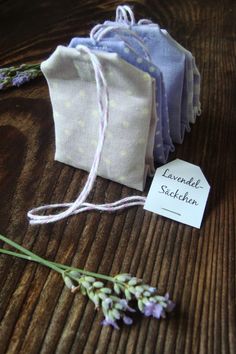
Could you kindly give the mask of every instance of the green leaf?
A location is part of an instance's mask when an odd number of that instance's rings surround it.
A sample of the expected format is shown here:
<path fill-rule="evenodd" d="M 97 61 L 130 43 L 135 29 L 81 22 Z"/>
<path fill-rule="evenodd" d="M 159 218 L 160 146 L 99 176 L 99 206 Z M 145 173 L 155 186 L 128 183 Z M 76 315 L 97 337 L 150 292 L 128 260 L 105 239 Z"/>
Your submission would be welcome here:
<path fill-rule="evenodd" d="M 144 308 L 144 305 L 142 301 L 140 300 L 138 300 L 138 307 L 141 312 L 143 312 Z"/>
<path fill-rule="evenodd" d="M 144 291 L 143 295 L 147 297 L 150 297 L 151 295 L 152 294 L 148 291 Z"/>
<path fill-rule="evenodd" d="M 80 275 L 79 271 L 71 270 L 70 272 L 69 270 L 69 275 L 70 275 L 75 278 L 80 278 L 81 277 L 81 273 Z"/>
<path fill-rule="evenodd" d="M 81 281 L 82 284 L 84 288 L 88 289 L 91 288 L 91 284 L 90 283 L 83 280 L 84 281 Z"/>
<path fill-rule="evenodd" d="M 67 276 L 64 277 L 64 282 L 67 288 L 71 289 L 75 286 L 74 285 L 71 279 Z"/>
<path fill-rule="evenodd" d="M 107 297 L 107 295 L 103 293 L 99 292 L 98 295 L 101 300 L 105 300 Z"/>
<path fill-rule="evenodd" d="M 93 286 L 96 288 L 101 288 L 105 285 L 101 282 L 99 281 L 95 282 L 94 281 Z"/>
<path fill-rule="evenodd" d="M 142 293 L 144 290 L 142 286 L 137 286 L 135 287 L 136 291 L 139 291 L 137 292 Z"/>
<path fill-rule="evenodd" d="M 106 301 L 105 302 L 106 298 L 105 300 L 102 301 L 102 305 L 103 309 L 108 310 L 110 306 L 110 303 Z"/>
<path fill-rule="evenodd" d="M 88 291 L 87 293 L 89 298 L 90 298 L 92 302 L 94 302 L 94 298 L 95 294 L 93 291 Z"/>
<path fill-rule="evenodd" d="M 97 280 L 93 277 L 89 276 L 86 276 L 84 277 L 85 281 L 86 281 L 90 283 L 96 282 L 94 281 Z"/>
<path fill-rule="evenodd" d="M 131 300 L 132 297 L 128 289 L 125 289 L 125 296 L 127 300 Z"/>
<path fill-rule="evenodd" d="M 114 277 L 115 279 L 121 282 L 124 282 L 130 279 L 131 277 L 131 275 L 129 274 L 125 273 L 123 274 L 119 274 Z"/>
<path fill-rule="evenodd" d="M 111 294 L 112 292 L 113 291 L 109 288 L 104 287 L 106 288 L 101 288 L 100 291 L 105 294 Z"/>
<path fill-rule="evenodd" d="M 131 287 L 128 288 L 130 293 L 135 294 L 136 292 L 136 288 L 131 286 Z"/>
<path fill-rule="evenodd" d="M 135 277 L 133 277 L 129 280 L 128 285 L 132 286 L 137 284 L 138 283 L 138 279 Z"/>
<path fill-rule="evenodd" d="M 120 314 L 118 310 L 114 308 L 113 307 L 112 312 L 113 316 L 117 319 L 120 319 Z"/>
<path fill-rule="evenodd" d="M 94 301 L 95 306 L 98 307 L 99 307 L 100 300 L 98 295 L 95 293 L 93 303 Z"/>
<path fill-rule="evenodd" d="M 114 289 L 115 293 L 119 295 L 121 293 L 120 286 L 119 288 L 118 284 L 115 283 L 114 285 Z"/>

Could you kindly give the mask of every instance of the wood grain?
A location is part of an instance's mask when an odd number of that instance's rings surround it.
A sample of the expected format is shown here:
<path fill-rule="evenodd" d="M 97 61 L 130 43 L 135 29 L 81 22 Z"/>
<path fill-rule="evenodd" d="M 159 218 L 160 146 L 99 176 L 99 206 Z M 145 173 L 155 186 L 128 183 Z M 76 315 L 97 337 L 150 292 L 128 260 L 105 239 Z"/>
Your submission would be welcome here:
<path fill-rule="evenodd" d="M 232 0 L 219 1 L 205 0 L 160 0 L 130 1 L 139 17 L 150 18 L 165 28 L 183 45 L 193 52 L 202 75 L 202 99 L 203 113 L 182 145 L 177 147 L 171 158 L 177 157 L 201 166 L 212 187 L 202 227 L 198 230 L 144 211 L 141 207 L 114 214 L 91 213 L 79 215 L 53 225 L 30 227 L 26 217 L 26 212 L 34 206 L 61 201 L 70 201 L 74 199 L 86 180 L 87 173 L 54 161 L 54 131 L 51 107 L 47 87 L 43 78 L 28 84 L 21 88 L 0 93 L 0 232 L 26 247 L 49 259 L 109 274 L 131 272 L 158 287 L 160 294 L 168 291 L 177 304 L 176 310 L 168 319 L 161 321 L 138 317 L 132 327 L 123 327 L 118 331 L 101 327 L 101 314 L 81 295 L 72 295 L 64 286 L 60 276 L 40 266 L 6 256 L 0 256 L 0 353 L 16 354 L 87 353 L 130 353 L 236 353 L 236 309 L 235 305 L 236 287 L 236 239 L 235 230 L 236 186 L 235 59 L 236 55 L 235 4 Z M 115 7 L 123 1 L 62 0 L 55 2 L 44 0 L 39 2 L 0 0 L 0 66 L 43 61 L 60 44 L 66 44 L 74 35 L 86 35 L 93 25 L 107 18 L 114 18 Z M 136 194 L 133 190 L 99 177 L 90 197 L 93 202 L 113 201 L 121 196 Z"/>

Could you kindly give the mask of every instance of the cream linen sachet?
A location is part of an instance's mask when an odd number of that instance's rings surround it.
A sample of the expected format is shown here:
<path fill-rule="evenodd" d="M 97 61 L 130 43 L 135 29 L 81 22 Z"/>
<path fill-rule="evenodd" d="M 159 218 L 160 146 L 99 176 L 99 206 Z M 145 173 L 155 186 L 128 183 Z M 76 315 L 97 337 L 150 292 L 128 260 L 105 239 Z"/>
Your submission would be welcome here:
<path fill-rule="evenodd" d="M 115 53 L 110 53 L 94 51 L 100 63 L 107 83 L 109 96 L 108 104 L 109 112 L 108 124 L 105 135 L 105 139 L 98 171 L 98 175 L 111 180 L 142 191 L 144 189 L 147 175 L 152 175 L 154 171 L 153 156 L 154 137 L 157 119 L 155 105 L 155 80 L 148 74 L 136 68 L 122 59 Z M 97 89 L 93 66 L 86 53 L 81 52 L 74 48 L 58 46 L 54 53 L 45 61 L 41 65 L 41 69 L 47 80 L 52 104 L 55 127 L 56 148 L 55 159 L 59 161 L 90 172 L 98 142 L 100 113 L 97 102 Z"/>

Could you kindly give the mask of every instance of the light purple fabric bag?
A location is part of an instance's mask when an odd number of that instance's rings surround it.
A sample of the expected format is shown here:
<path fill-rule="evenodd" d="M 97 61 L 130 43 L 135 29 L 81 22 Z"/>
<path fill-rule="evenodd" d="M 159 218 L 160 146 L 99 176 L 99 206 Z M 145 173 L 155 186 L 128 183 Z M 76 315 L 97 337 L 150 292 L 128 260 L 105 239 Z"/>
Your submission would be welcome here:
<path fill-rule="evenodd" d="M 169 130 L 169 120 L 166 96 L 163 81 L 162 75 L 159 69 L 153 65 L 142 56 L 138 55 L 137 52 L 132 49 L 130 45 L 121 40 L 117 40 L 111 37 L 109 40 L 103 40 L 95 42 L 89 38 L 81 38 L 77 37 L 72 39 L 68 47 L 75 47 L 80 44 L 85 45 L 92 49 L 100 50 L 108 52 L 116 52 L 121 58 L 125 60 L 129 63 L 144 71 L 149 73 L 156 81 L 156 105 L 158 121 L 155 135 L 154 154 L 154 158 L 156 162 L 160 163 L 164 163 L 167 161 L 170 151 L 173 151 L 174 148 L 170 137 Z"/>
<path fill-rule="evenodd" d="M 177 46 L 181 50 L 182 50 L 186 57 L 185 75 L 184 82 L 184 90 L 183 88 L 184 99 L 186 103 L 187 111 L 187 117 L 190 123 L 194 124 L 196 121 L 196 117 L 201 114 L 200 93 L 200 74 L 195 62 L 195 59 L 191 53 L 170 36 L 170 35 L 165 29 L 160 30 L 171 40 L 173 44 Z"/>
<path fill-rule="evenodd" d="M 170 133 L 174 142 L 181 143 L 183 140 L 185 131 L 190 131 L 189 122 L 194 123 L 197 115 L 201 113 L 199 95 L 200 97 L 200 75 L 195 63 L 195 60 L 191 53 L 184 48 L 171 37 L 166 30 L 161 29 L 158 25 L 144 19 L 136 23 L 133 11 L 128 5 L 118 6 L 116 12 L 116 22 L 105 21 L 103 25 L 98 25 L 98 33 L 113 27 L 113 31 L 108 31 L 106 35 L 111 37 L 116 35 L 123 29 L 123 36 L 127 30 L 127 36 L 132 42 L 134 48 L 137 43 L 133 42 L 130 33 L 131 30 L 134 35 L 138 36 L 145 46 L 149 53 L 152 61 L 162 72 L 167 95 L 170 123 Z M 96 32 L 92 30 L 91 33 Z"/>
<path fill-rule="evenodd" d="M 153 64 L 159 68 L 162 73 L 167 97 L 169 115 L 170 131 L 170 135 L 174 143 L 182 143 L 184 138 L 185 131 L 189 129 L 188 121 L 185 116 L 181 116 L 184 77 L 186 61 L 184 53 L 174 46 L 167 37 L 160 29 L 157 25 L 146 24 L 138 25 L 139 24 L 130 26 L 130 28 L 142 41 L 150 54 L 150 57 Z M 137 43 L 129 34 L 125 34 L 125 28 L 124 26 L 123 36 L 132 43 L 132 47 L 136 50 L 138 49 Z M 107 21 L 104 24 L 104 28 L 113 26 L 117 29 L 123 25 L 115 22 Z M 105 36 L 109 37 L 113 36 L 118 37 L 118 30 L 113 30 Z"/>

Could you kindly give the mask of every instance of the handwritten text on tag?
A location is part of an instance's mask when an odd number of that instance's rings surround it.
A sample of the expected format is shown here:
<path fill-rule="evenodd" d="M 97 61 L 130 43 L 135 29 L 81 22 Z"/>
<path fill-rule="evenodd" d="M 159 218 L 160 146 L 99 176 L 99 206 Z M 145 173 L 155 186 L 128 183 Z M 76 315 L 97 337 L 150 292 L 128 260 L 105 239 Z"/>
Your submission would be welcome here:
<path fill-rule="evenodd" d="M 204 211 L 210 188 L 208 183 L 199 166 L 197 166 L 179 159 L 177 159 L 157 169 L 150 189 L 147 198 L 144 209 L 151 211 L 182 223 L 195 227 L 200 228 Z"/>

